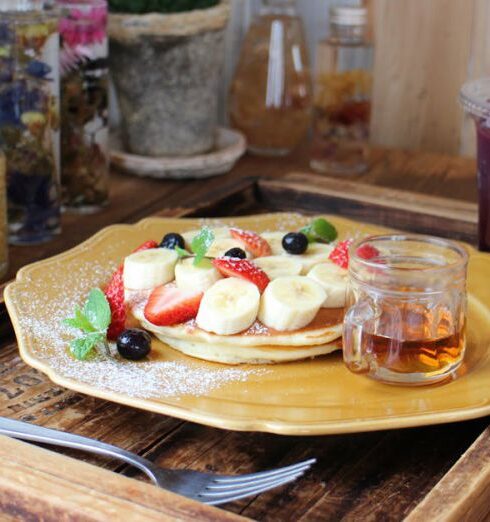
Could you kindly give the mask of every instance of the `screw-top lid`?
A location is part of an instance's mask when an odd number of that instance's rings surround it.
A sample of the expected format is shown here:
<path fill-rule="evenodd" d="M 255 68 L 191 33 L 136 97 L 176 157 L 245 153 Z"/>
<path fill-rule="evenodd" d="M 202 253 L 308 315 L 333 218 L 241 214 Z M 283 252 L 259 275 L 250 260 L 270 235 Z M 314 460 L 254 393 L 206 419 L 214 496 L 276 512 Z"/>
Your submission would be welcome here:
<path fill-rule="evenodd" d="M 465 110 L 466 111 L 474 116 L 485 118 L 490 118 L 490 77 L 469 81 L 464 84 L 463 85 L 460 91 L 459 100 Z"/>
<path fill-rule="evenodd" d="M 22 11 L 28 11 L 39 10 L 43 9 L 44 4 L 44 0 L 0 0 L 0 12 L 4 12 L 11 11 L 9 12 Z"/>
<path fill-rule="evenodd" d="M 367 22 L 367 9 L 363 7 L 349 6 L 332 6 L 330 9 L 330 23 L 340 25 L 365 25 Z"/>

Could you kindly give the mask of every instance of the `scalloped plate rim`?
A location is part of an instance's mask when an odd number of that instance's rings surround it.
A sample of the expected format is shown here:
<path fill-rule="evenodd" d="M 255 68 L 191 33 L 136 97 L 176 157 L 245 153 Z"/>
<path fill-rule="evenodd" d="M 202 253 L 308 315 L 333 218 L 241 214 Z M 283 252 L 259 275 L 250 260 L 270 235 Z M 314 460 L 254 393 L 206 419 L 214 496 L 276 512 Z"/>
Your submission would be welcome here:
<path fill-rule="evenodd" d="M 213 427 L 238 431 L 259 431 L 287 435 L 321 435 L 362 432 L 431 425 L 478 418 L 490 414 L 490 402 L 480 406 L 451 409 L 436 412 L 410 413 L 393 417 L 371 417 L 363 419 L 308 422 L 276 421 L 265 418 L 250 419 L 241 417 L 231 417 L 224 415 L 204 413 L 195 410 L 113 392 L 102 389 L 62 376 L 41 360 L 33 356 L 29 348 L 30 340 L 26 339 L 17 317 L 15 301 L 12 295 L 13 289 L 28 278 L 30 272 L 40 266 L 56 262 L 72 256 L 78 251 L 96 244 L 113 231 L 118 229 L 137 228 L 143 229 L 148 225 L 159 221 L 195 224 L 202 218 L 180 218 L 152 216 L 143 219 L 133 224 L 114 224 L 103 228 L 81 243 L 54 256 L 27 265 L 18 271 L 15 279 L 6 286 L 4 293 L 5 303 L 12 322 L 17 339 L 21 358 L 30 366 L 44 373 L 53 383 L 86 395 L 156 413 L 175 417 Z M 258 217 L 275 219 L 281 216 L 302 216 L 298 213 L 285 213 L 278 212 L 256 215 L 209 218 L 224 222 L 238 220 L 242 221 L 253 220 Z M 475 258 L 483 258 L 486 262 L 490 262 L 490 256 L 479 252 L 472 245 L 464 244 Z M 355 224 L 357 221 L 338 216 L 331 216 L 333 219 Z M 386 227 L 367 224 L 381 230 L 393 230 Z"/>

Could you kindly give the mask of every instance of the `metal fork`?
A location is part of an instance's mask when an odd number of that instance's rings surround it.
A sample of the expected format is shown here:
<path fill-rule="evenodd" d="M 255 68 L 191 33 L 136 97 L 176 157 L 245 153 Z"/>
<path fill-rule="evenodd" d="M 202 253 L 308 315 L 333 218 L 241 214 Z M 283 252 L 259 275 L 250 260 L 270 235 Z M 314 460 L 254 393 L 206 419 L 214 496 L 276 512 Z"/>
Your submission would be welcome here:
<path fill-rule="evenodd" d="M 115 446 L 85 437 L 11 419 L 0 417 L 0 435 L 5 435 L 18 439 L 72 448 L 119 459 L 139 469 L 147 475 L 155 485 L 206 504 L 218 505 L 261 493 L 293 481 L 302 475 L 316 462 L 314 458 L 288 466 L 262 472 L 240 475 L 223 475 L 186 470 L 179 470 L 167 469 L 159 467 L 149 460 Z"/>

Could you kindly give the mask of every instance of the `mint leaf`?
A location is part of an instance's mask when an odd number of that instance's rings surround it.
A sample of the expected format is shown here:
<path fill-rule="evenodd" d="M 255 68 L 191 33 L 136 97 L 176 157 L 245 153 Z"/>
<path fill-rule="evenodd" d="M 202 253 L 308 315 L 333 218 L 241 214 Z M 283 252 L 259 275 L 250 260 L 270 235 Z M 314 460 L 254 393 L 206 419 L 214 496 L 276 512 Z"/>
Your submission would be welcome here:
<path fill-rule="evenodd" d="M 176 245 L 175 250 L 179 257 L 187 257 L 191 255 L 188 251 Z"/>
<path fill-rule="evenodd" d="M 307 236 L 309 242 L 322 241 L 328 243 L 332 242 L 337 238 L 338 234 L 336 228 L 329 222 L 323 218 L 316 218 L 307 226 L 299 230 Z"/>
<path fill-rule="evenodd" d="M 75 358 L 79 360 L 85 360 L 93 349 L 98 343 L 103 341 L 105 337 L 102 333 L 94 332 L 82 337 L 72 340 L 70 344 L 71 351 Z"/>
<path fill-rule="evenodd" d="M 111 312 L 109 304 L 103 292 L 98 288 L 93 288 L 90 292 L 84 307 L 83 313 L 93 327 L 94 330 L 105 333 L 111 321 Z"/>
<path fill-rule="evenodd" d="M 74 311 L 75 317 L 63 320 L 63 324 L 71 327 L 76 328 L 88 333 L 96 331 L 88 319 L 78 307 Z"/>
<path fill-rule="evenodd" d="M 191 245 L 191 250 L 196 255 L 193 262 L 194 266 L 199 265 L 199 264 L 205 256 L 208 250 L 212 244 L 215 238 L 214 232 L 208 227 L 203 227 L 199 234 L 193 238 Z"/>

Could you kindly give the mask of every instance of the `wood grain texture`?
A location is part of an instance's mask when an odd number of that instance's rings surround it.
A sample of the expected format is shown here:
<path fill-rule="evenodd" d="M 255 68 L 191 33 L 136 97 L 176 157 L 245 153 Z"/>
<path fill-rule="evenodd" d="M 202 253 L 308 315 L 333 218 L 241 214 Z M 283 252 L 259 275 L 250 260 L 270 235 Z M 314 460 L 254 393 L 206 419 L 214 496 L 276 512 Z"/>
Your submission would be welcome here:
<path fill-rule="evenodd" d="M 362 221 L 380 224 L 414 232 L 432 234 L 477 243 L 477 205 L 472 203 L 388 188 L 375 187 L 365 183 L 333 180 L 312 175 L 299 173 L 287 175 L 283 180 L 262 180 L 258 182 L 260 199 L 268 202 L 273 209 L 280 210 L 294 208 L 298 211 L 318 213 L 322 212 L 336 214 Z"/>
<path fill-rule="evenodd" d="M 428 520 L 449 522 L 472 521 L 481 521 L 490 519 L 490 427 L 488 427 L 478 438 L 422 502 L 408 516 L 405 522 L 424 522 Z"/>
<path fill-rule="evenodd" d="M 467 77 L 474 18 L 476 14 L 475 3 L 471 1 L 447 0 L 432 0 L 428 2 L 415 2 L 411 0 L 374 0 L 376 52 L 374 74 L 372 134 L 373 142 L 385 146 L 457 154 L 460 148 L 462 112 L 457 101 L 459 89 Z"/>
<path fill-rule="evenodd" d="M 20 520 L 41 520 L 45 521 L 76 520 L 86 521 L 129 520 L 137 522 L 198 520 L 207 521 L 238 521 L 244 518 L 184 498 L 166 491 L 90 465 L 43 449 L 4 437 L 0 437 L 0 465 L 2 469 L 0 476 L 0 511 L 9 516 L 16 517 Z"/>

